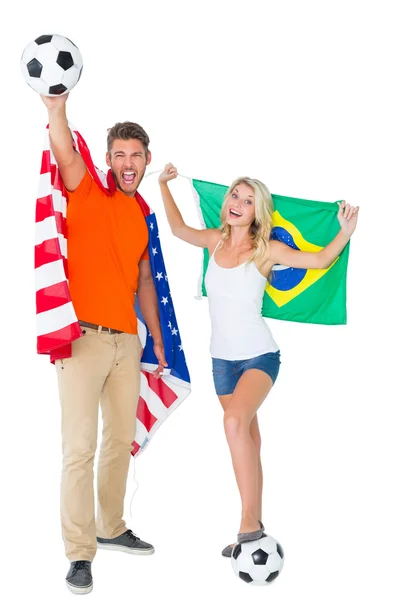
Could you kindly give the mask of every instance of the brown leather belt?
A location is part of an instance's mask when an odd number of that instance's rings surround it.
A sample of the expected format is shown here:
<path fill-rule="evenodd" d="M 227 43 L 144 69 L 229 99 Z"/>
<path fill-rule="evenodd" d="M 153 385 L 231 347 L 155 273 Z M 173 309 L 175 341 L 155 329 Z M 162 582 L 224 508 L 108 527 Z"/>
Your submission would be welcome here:
<path fill-rule="evenodd" d="M 118 330 L 107 327 L 101 326 L 91 323 L 79 320 L 79 325 L 84 328 L 89 328 L 97 330 L 98 332 L 102 332 L 112 334 L 116 334 L 123 333 L 123 331 Z"/>

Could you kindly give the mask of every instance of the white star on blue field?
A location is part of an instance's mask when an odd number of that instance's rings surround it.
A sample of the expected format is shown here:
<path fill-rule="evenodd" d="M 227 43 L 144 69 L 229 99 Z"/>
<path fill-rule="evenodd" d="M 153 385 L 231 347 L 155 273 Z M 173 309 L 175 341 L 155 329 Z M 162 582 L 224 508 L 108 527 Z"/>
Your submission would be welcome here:
<path fill-rule="evenodd" d="M 146 218 L 149 236 L 149 249 L 152 248 L 149 254 L 154 283 L 157 294 L 161 326 L 164 343 L 165 357 L 172 375 L 187 382 L 191 382 L 182 345 L 178 324 L 176 318 L 161 248 L 156 218 L 154 212 Z M 145 346 L 141 362 L 154 364 L 158 363 L 153 350 L 153 341 L 146 326 L 147 332 L 147 338 L 148 342 Z M 136 311 L 139 318 L 144 322 L 139 306 L 137 305 Z"/>

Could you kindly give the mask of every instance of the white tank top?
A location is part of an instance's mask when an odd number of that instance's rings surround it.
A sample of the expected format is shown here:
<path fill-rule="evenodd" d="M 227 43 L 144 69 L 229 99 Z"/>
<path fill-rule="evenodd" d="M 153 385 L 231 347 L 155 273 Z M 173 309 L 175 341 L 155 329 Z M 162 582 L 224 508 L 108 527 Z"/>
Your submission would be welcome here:
<path fill-rule="evenodd" d="M 212 357 L 228 360 L 240 360 L 247 359 L 270 352 L 275 352 L 279 349 L 261 313 L 263 296 L 267 280 L 258 270 L 254 262 L 243 263 L 236 267 L 230 268 L 221 267 L 216 263 L 214 255 L 221 242 L 219 242 L 210 259 L 205 279 L 205 285 L 209 302 L 209 307 L 212 329 L 210 352 Z"/>

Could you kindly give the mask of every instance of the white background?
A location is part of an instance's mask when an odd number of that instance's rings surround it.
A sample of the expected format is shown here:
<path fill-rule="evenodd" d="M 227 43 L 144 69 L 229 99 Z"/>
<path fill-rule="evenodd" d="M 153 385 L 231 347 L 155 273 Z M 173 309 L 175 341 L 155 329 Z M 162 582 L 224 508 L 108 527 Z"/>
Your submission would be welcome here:
<path fill-rule="evenodd" d="M 131 472 L 127 497 L 127 524 L 157 547 L 151 558 L 99 551 L 93 565 L 95 598 L 248 598 L 266 594 L 275 599 L 305 598 L 309 600 L 399 598 L 398 367 L 399 314 L 396 287 L 398 264 L 399 186 L 399 44 L 394 2 L 315 1 L 245 2 L 106 2 L 24 0 L 10 4 L 0 22 L 2 107 L 0 244 L 1 256 L 2 411 L 0 424 L 2 491 L 1 504 L 2 598 L 70 598 L 63 580 L 68 569 L 59 526 L 60 418 L 55 372 L 46 358 L 36 356 L 33 266 L 34 209 L 46 112 L 38 96 L 24 83 L 19 70 L 19 58 L 27 42 L 46 32 L 68 35 L 80 48 L 85 62 L 82 78 L 68 101 L 68 116 L 85 137 L 97 165 L 104 168 L 106 129 L 119 120 L 136 120 L 149 132 L 154 160 L 149 170 L 159 169 L 171 159 L 184 175 L 226 184 L 243 173 L 265 181 L 273 193 L 327 201 L 344 199 L 361 206 L 358 228 L 352 240 L 348 273 L 348 325 L 332 327 L 269 321 L 282 351 L 282 368 L 277 384 L 259 412 L 265 478 L 264 519 L 268 532 L 280 541 L 287 555 L 283 574 L 266 590 L 251 588 L 236 578 L 220 550 L 235 539 L 240 520 L 240 506 L 222 426 L 222 415 L 213 388 L 208 350 L 210 330 L 206 300 L 195 300 L 202 251 L 172 238 L 166 225 L 155 176 L 149 177 L 140 189 L 157 214 L 169 278 L 194 390 L 190 396 L 162 427 L 135 466 L 139 486 L 129 516 L 129 502 L 135 487 Z M 188 182 L 181 178 L 172 187 L 188 224 L 198 224 Z"/>

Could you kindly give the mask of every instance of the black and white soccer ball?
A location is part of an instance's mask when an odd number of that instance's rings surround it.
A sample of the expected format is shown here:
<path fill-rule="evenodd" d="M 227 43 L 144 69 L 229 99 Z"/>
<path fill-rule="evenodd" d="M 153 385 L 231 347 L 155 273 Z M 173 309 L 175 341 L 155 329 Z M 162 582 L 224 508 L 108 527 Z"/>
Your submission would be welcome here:
<path fill-rule="evenodd" d="M 284 563 L 284 553 L 280 544 L 271 536 L 264 533 L 260 539 L 235 545 L 231 557 L 231 563 L 234 571 L 237 576 L 244 581 L 252 585 L 266 585 L 276 579 L 282 570 Z"/>
<path fill-rule="evenodd" d="M 58 96 L 69 92 L 79 80 L 82 72 L 83 64 L 81 53 L 75 44 L 66 37 L 59 35 L 42 35 L 29 43 L 24 50 L 21 59 L 21 69 L 26 82 L 37 92 L 46 96 Z"/>

